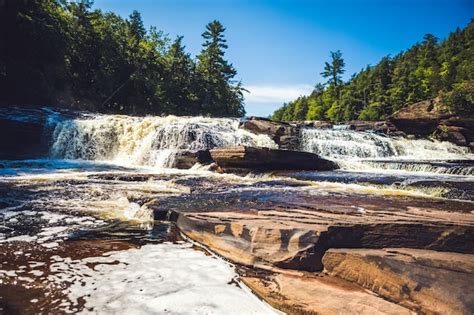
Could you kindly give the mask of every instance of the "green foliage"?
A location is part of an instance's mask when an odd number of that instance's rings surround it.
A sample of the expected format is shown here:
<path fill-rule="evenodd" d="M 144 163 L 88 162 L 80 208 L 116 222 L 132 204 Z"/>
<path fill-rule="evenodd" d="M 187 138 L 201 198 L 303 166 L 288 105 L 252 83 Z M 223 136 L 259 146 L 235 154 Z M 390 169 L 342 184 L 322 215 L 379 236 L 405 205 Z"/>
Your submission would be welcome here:
<path fill-rule="evenodd" d="M 330 52 L 331 58 L 331 63 L 325 62 L 324 70 L 321 74 L 323 77 L 328 79 L 327 83 L 334 87 L 335 98 L 340 99 L 340 93 L 339 95 L 340 90 L 339 88 L 342 83 L 342 75 L 345 71 L 344 69 L 345 63 L 342 57 L 342 53 L 339 50 L 335 52 Z"/>
<path fill-rule="evenodd" d="M 0 101 L 0 106 L 19 105 L 51 105 L 102 112 L 137 114 L 160 114 L 238 116 L 244 115 L 242 88 L 240 83 L 232 81 L 237 72 L 224 58 L 224 52 L 227 46 L 224 34 L 225 28 L 217 21 L 209 22 L 203 35 L 203 49 L 196 62 L 185 50 L 180 36 L 173 43 L 161 32 L 152 27 L 146 31 L 139 12 L 135 11 L 126 19 L 110 12 L 105 12 L 92 8 L 92 1 L 29 0 L 25 1 L 11 1 L 1 4 L 1 19 L 6 27 L 2 29 L 0 47 L 9 47 L 0 51 L 0 85 L 3 89 Z"/>
<path fill-rule="evenodd" d="M 374 66 L 368 66 L 356 74 L 346 83 L 342 82 L 341 76 L 344 71 L 344 61 L 340 52 L 331 52 L 331 62 L 326 62 L 322 76 L 328 79 L 325 87 L 320 85 L 308 97 L 304 98 L 308 106 L 306 120 L 329 120 L 335 122 L 357 120 L 381 120 L 407 105 L 423 100 L 432 98 L 440 95 L 445 103 L 454 114 L 465 115 L 474 115 L 472 101 L 472 82 L 474 82 L 474 20 L 463 29 L 458 29 L 440 43 L 437 38 L 430 34 L 425 35 L 422 42 L 414 45 L 408 50 L 393 57 L 387 56 Z M 276 111 L 271 119 L 299 120 L 302 111 L 295 111 L 302 97 L 284 106 L 284 116 L 281 109 Z"/>
<path fill-rule="evenodd" d="M 467 81 L 457 84 L 455 84 L 453 90 L 446 93 L 442 93 L 441 97 L 442 103 L 446 105 L 451 112 L 461 115 L 465 115 L 470 116 L 474 115 L 474 81 Z"/>
<path fill-rule="evenodd" d="M 202 35 L 205 40 L 201 53 L 198 57 L 197 69 L 201 75 L 203 90 L 202 88 L 203 104 L 204 110 L 215 116 L 229 115 L 231 113 L 235 113 L 240 116 L 244 115 L 242 87 L 240 83 L 234 84 L 233 79 L 237 73 L 233 66 L 224 59 L 225 51 L 228 47 L 224 38 L 223 33 L 225 29 L 221 23 L 215 20 L 206 26 L 206 30 Z"/>

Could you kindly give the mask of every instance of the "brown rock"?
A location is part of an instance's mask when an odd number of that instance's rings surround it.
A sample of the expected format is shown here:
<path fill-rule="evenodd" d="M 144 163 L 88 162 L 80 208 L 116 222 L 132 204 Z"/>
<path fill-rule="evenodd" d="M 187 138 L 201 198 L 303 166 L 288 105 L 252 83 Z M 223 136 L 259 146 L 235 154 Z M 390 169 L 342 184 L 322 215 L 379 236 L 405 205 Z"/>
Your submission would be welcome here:
<path fill-rule="evenodd" d="M 448 119 L 442 121 L 442 125 L 443 124 L 447 126 L 453 126 L 462 127 L 470 130 L 474 130 L 474 118 L 466 118 L 456 117 L 452 117 Z"/>
<path fill-rule="evenodd" d="M 451 117 L 452 115 L 445 110 L 440 103 L 438 98 L 435 99 L 423 101 L 413 104 L 402 109 L 389 116 L 387 120 L 400 130 L 408 134 L 411 134 L 425 136 L 434 132 L 439 124 L 440 121 Z"/>
<path fill-rule="evenodd" d="M 309 122 L 305 122 L 305 123 L 307 127 L 312 127 L 320 129 L 331 129 L 333 126 L 333 124 L 329 122 L 325 121 L 311 121 Z"/>
<path fill-rule="evenodd" d="M 322 258 L 327 249 L 334 248 L 371 248 L 402 247 L 469 253 L 474 253 L 474 215 L 471 202 L 451 201 L 447 204 L 438 200 L 410 198 L 389 198 L 380 196 L 334 195 L 321 194 L 316 196 L 299 194 L 292 199 L 285 196 L 275 202 L 265 198 L 240 195 L 236 201 L 220 193 L 214 197 L 210 195 L 199 195 L 194 198 L 186 197 L 189 204 L 180 203 L 180 208 L 164 214 L 159 211 L 168 211 L 171 205 L 162 203 L 156 207 L 149 206 L 155 210 L 155 217 L 169 217 L 179 228 L 187 236 L 209 247 L 214 251 L 235 262 L 250 266 L 275 266 L 283 268 L 311 271 L 317 271 L 323 269 Z M 259 202 L 250 202 L 255 199 Z"/>
<path fill-rule="evenodd" d="M 315 154 L 307 152 L 261 148 L 238 146 L 239 147 L 211 149 L 210 151 L 211 157 L 224 172 L 247 172 L 250 170 L 260 171 L 277 170 L 332 170 L 338 168 L 334 162 L 321 158 Z"/>
<path fill-rule="evenodd" d="M 387 121 L 352 121 L 348 123 L 350 130 L 361 131 L 370 131 L 387 134 L 396 133 L 398 132 L 397 128 Z"/>
<path fill-rule="evenodd" d="M 1 137 L 0 144 L 0 159 L 28 159 L 42 157 L 47 155 L 48 151 L 45 123 L 36 121 L 26 121 L 11 119 L 8 117 L 0 117 L 0 133 Z"/>
<path fill-rule="evenodd" d="M 360 285 L 371 290 L 387 299 L 414 310 L 424 313 L 453 314 L 472 314 L 474 307 L 474 296 L 470 293 L 474 279 L 474 255 L 410 249 L 386 249 L 380 250 L 358 249 L 329 249 L 323 257 L 324 269 L 330 274 Z"/>
<path fill-rule="evenodd" d="M 197 163 L 204 164 L 209 164 L 213 161 L 210 155 L 209 150 L 199 150 L 197 151 L 182 151 L 177 154 L 173 163 L 172 167 L 180 169 L 188 169 L 192 167 Z"/>
<path fill-rule="evenodd" d="M 453 126 L 439 125 L 437 131 L 437 138 L 443 141 L 448 141 L 461 146 L 466 146 L 468 143 L 465 136 L 464 137 L 464 133 L 468 134 L 468 130 L 462 127 Z"/>
<path fill-rule="evenodd" d="M 239 127 L 241 128 L 257 134 L 264 134 L 269 136 L 274 141 L 278 144 L 279 148 L 284 149 L 297 149 L 299 146 L 299 129 L 297 126 L 289 124 L 290 123 L 272 121 L 268 119 L 256 117 L 250 117 L 249 119 L 242 122 Z"/>
<path fill-rule="evenodd" d="M 289 314 L 395 314 L 413 314 L 408 309 L 385 300 L 355 285 L 340 279 L 326 276 L 318 276 L 310 273 L 280 274 L 276 273 L 266 277 L 245 277 L 241 278 L 246 285 L 251 288 L 252 291 L 265 300 L 271 305 Z"/>

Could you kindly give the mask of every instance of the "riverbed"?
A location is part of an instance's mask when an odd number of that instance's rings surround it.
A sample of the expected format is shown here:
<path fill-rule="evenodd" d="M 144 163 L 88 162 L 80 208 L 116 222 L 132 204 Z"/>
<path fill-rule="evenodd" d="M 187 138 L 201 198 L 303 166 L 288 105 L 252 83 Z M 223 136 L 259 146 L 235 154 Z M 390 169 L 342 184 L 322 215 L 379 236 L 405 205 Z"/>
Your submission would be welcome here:
<path fill-rule="evenodd" d="M 201 118 L 151 117 L 144 118 L 100 115 L 69 119 L 51 118 L 48 155 L 40 159 L 0 160 L 0 313 L 15 313 L 159 313 L 270 314 L 278 312 L 258 298 L 240 281 L 238 267 L 187 237 L 167 215 L 173 211 L 225 212 L 244 211 L 267 213 L 269 218 L 294 215 L 292 208 L 298 208 L 298 218 L 308 219 L 313 208 L 336 212 L 345 211 L 365 216 L 379 209 L 413 208 L 430 210 L 434 221 L 438 212 L 455 210 L 461 213 L 473 214 L 474 186 L 472 155 L 464 149 L 451 144 L 422 140 L 394 139 L 376 134 L 342 130 L 304 130 L 302 137 L 304 150 L 317 153 L 338 163 L 341 170 L 322 172 L 294 172 L 251 173 L 238 175 L 217 173 L 208 165 L 197 165 L 186 171 L 170 167 L 176 151 L 242 145 L 277 147 L 266 135 L 256 135 L 238 128 L 238 120 Z"/>

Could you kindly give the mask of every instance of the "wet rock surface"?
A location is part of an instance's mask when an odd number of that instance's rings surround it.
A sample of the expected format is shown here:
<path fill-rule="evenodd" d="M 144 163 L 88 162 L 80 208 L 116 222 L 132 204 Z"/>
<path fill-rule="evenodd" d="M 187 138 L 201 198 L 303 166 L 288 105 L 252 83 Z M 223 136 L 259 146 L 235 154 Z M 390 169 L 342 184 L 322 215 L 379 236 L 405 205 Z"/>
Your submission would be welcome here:
<path fill-rule="evenodd" d="M 276 122 L 265 118 L 255 117 L 249 117 L 248 119 L 240 123 L 240 128 L 247 130 L 253 133 L 260 134 L 264 134 L 269 136 L 278 144 L 279 148 L 283 149 L 296 150 L 299 146 L 299 126 L 283 122 Z"/>
<path fill-rule="evenodd" d="M 197 150 L 195 151 L 184 151 L 178 152 L 173 162 L 172 167 L 179 169 L 188 169 L 192 167 L 198 163 L 204 165 L 212 163 L 212 159 L 209 150 Z"/>
<path fill-rule="evenodd" d="M 472 152 L 474 149 L 474 119 L 454 117 L 446 120 L 441 121 L 434 133 L 435 137 L 443 141 L 447 141 L 463 146 L 468 146 Z"/>
<path fill-rule="evenodd" d="M 40 122 L 28 122 L 8 119 L 6 118 L 0 117 L 0 133 L 2 136 L 2 141 L 0 141 L 0 159 L 10 159 L 27 158 L 45 156 L 47 153 L 47 147 L 44 141 L 44 135 L 46 131 L 44 124 Z"/>
<path fill-rule="evenodd" d="M 315 154 L 307 152 L 261 148 L 238 146 L 238 147 L 214 149 L 210 150 L 210 154 L 212 158 L 223 172 L 245 172 L 250 170 L 255 171 L 284 170 L 319 170 L 323 171 L 336 169 L 337 165 L 333 162 L 322 158 Z"/>
<path fill-rule="evenodd" d="M 428 197 L 385 187 L 350 185 L 301 179 L 290 176 L 251 175 L 244 177 L 231 174 L 195 173 L 188 171 L 175 171 L 167 173 L 137 173 L 132 169 L 118 168 L 101 172 L 30 178 L 19 180 L 5 178 L 0 187 L 5 207 L 39 211 L 44 208 L 58 212 L 77 213 L 90 211 L 93 206 L 101 211 L 109 207 L 111 212 L 122 206 L 125 214 L 134 209 L 139 213 L 143 210 L 153 211 L 154 219 L 168 221 L 150 230 L 142 231 L 127 226 L 112 228 L 108 226 L 76 231 L 72 226 L 66 237 L 78 242 L 94 240 L 121 241 L 125 240 L 133 247 L 159 240 L 161 235 L 177 235 L 181 233 L 247 270 L 240 274 L 243 281 L 258 295 L 275 307 L 291 314 L 332 314 L 337 313 L 388 314 L 402 314 L 437 311 L 451 313 L 470 308 L 470 299 L 461 299 L 459 293 L 466 284 L 449 273 L 473 273 L 468 261 L 474 252 L 473 243 L 474 217 L 472 202 Z M 436 303 L 428 304 L 422 301 L 434 300 L 439 292 L 437 287 L 459 285 Z M 41 228 L 35 232 L 33 224 L 28 223 L 29 231 L 18 228 L 19 223 L 9 222 L 6 227 L 13 228 L 20 234 L 41 233 Z M 38 291 L 30 292 L 32 299 L 42 294 L 46 289 L 38 285 Z M 3 305 L 5 309 L 21 309 L 21 305 Z M 414 258 L 408 262 L 403 257 L 408 251 Z M 373 277 L 361 277 L 367 269 Z M 2 287 L 7 290 L 15 285 L 8 283 Z M 16 216 L 18 222 L 26 221 L 20 216 Z M 33 202 L 30 208 L 24 209 L 28 202 Z M 78 202 L 79 198 L 93 203 Z M 55 198 L 65 204 L 53 202 Z M 376 268 L 383 269 L 381 276 Z M 38 216 L 28 216 L 29 221 Z"/>

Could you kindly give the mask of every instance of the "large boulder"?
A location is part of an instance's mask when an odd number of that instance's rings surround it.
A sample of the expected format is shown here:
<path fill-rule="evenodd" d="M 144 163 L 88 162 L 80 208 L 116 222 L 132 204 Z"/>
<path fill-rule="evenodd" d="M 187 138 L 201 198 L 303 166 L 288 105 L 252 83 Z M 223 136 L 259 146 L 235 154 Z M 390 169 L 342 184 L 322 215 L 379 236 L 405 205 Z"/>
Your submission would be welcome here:
<path fill-rule="evenodd" d="M 474 119 L 456 117 L 452 117 L 445 120 L 441 120 L 437 128 L 433 134 L 436 139 L 443 141 L 448 141 L 461 146 L 466 146 L 470 148 L 474 153 Z"/>
<path fill-rule="evenodd" d="M 264 118 L 255 117 L 251 117 L 246 120 L 240 123 L 240 128 L 247 130 L 253 133 L 259 134 L 263 134 L 267 135 L 274 141 L 278 144 L 279 148 L 284 149 L 297 149 L 299 146 L 299 127 L 293 124 L 282 122 L 277 122 Z"/>
<path fill-rule="evenodd" d="M 436 99 L 422 101 L 406 107 L 389 116 L 387 120 L 400 130 L 408 134 L 412 134 L 422 136 L 426 136 L 431 134 L 435 131 L 442 120 L 452 117 L 442 105 L 437 97 Z"/>
<path fill-rule="evenodd" d="M 317 121 L 304 121 L 302 124 L 302 126 L 307 127 L 311 127 L 319 129 L 331 129 L 333 128 L 333 124 L 331 122 L 325 121 L 315 120 Z"/>
<path fill-rule="evenodd" d="M 201 164 L 208 164 L 212 162 L 212 159 L 210 155 L 209 150 L 199 150 L 195 151 L 182 151 L 177 153 L 173 162 L 172 167 L 180 169 L 189 169 L 198 163 Z"/>
<path fill-rule="evenodd" d="M 214 149 L 210 150 L 210 155 L 222 171 L 227 172 L 269 171 L 270 170 L 318 170 L 323 171 L 336 169 L 337 165 L 333 162 L 322 158 L 315 154 L 307 152 L 274 149 L 254 147 L 239 146 L 235 147 Z"/>

